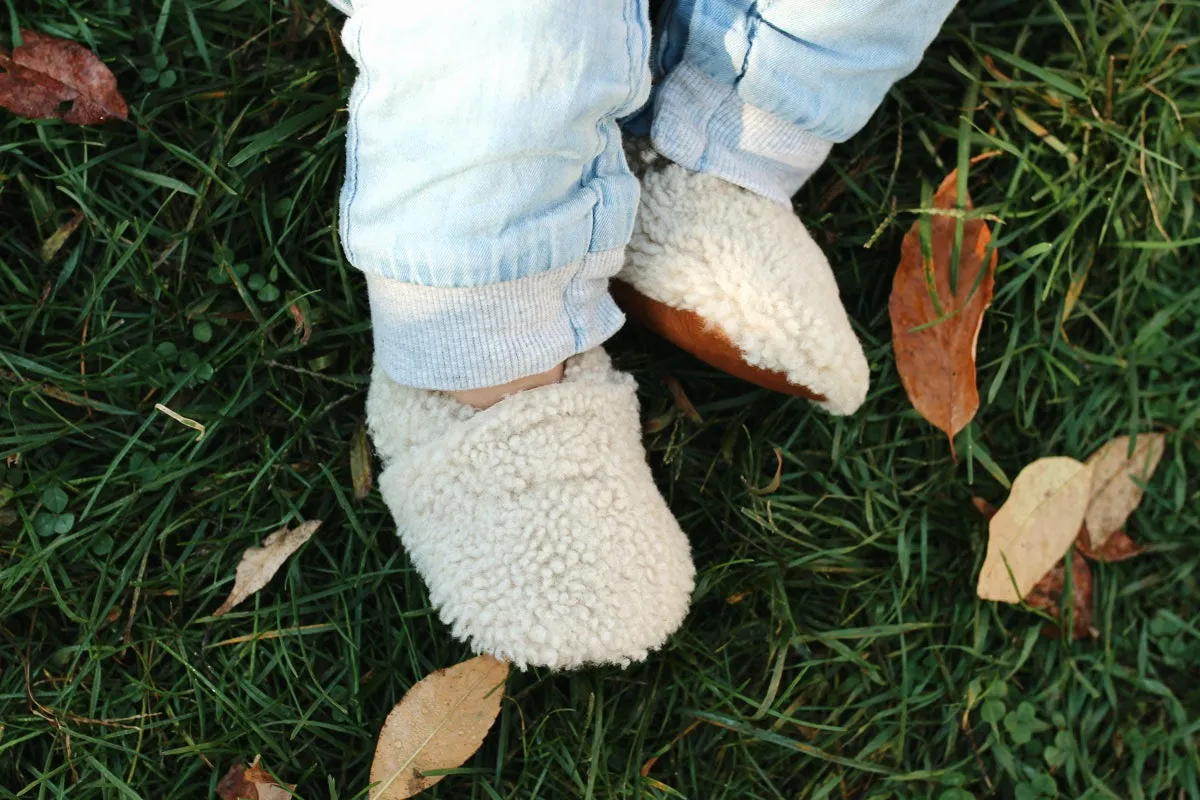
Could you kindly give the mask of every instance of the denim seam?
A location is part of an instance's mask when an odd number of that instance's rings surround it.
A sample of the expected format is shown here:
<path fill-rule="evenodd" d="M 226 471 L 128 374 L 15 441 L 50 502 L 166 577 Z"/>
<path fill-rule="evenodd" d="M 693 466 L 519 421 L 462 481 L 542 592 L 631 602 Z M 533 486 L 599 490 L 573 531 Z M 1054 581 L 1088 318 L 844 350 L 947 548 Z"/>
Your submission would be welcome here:
<path fill-rule="evenodd" d="M 606 113 L 598 118 L 596 125 L 597 140 L 599 147 L 596 157 L 590 161 L 581 180 L 581 185 L 593 194 L 596 201 L 592 211 L 592 228 L 588 241 L 588 252 L 596 252 L 596 234 L 599 227 L 598 215 L 606 208 L 609 199 L 602 187 L 598 188 L 588 183 L 596 177 L 599 160 L 611 147 L 611 130 L 605 130 L 605 123 L 631 105 L 637 91 L 637 59 L 633 51 L 633 36 L 646 34 L 639 20 L 637 25 L 631 22 L 630 10 L 639 0 L 625 0 L 622 4 L 622 19 L 627 33 L 625 37 L 626 63 L 626 84 L 628 88 L 625 97 Z"/>
<path fill-rule="evenodd" d="M 703 147 L 697 161 L 697 170 L 702 172 L 708 170 L 712 165 L 709 157 L 710 143 L 714 140 L 713 130 L 717 118 L 717 114 L 725 98 L 723 98 L 711 104 L 707 111 L 707 115 L 703 123 L 704 137 Z M 736 95 L 736 88 L 729 87 L 729 93 L 726 97 Z"/>
<path fill-rule="evenodd" d="M 760 2 L 752 2 L 747 12 L 746 44 L 746 48 L 739 71 L 733 82 L 735 90 L 747 73 L 755 39 L 759 25 L 762 20 L 758 7 Z"/>

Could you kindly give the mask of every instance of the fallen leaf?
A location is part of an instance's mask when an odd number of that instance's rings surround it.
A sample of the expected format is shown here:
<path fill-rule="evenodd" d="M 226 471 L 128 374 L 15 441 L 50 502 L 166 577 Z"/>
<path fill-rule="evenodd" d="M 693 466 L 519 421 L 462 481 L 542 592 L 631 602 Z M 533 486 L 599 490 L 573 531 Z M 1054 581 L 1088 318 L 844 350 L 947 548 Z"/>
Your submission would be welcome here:
<path fill-rule="evenodd" d="M 365 426 L 360 425 L 352 438 L 350 453 L 350 466 L 354 498 L 361 501 L 369 495 L 373 486 L 373 477 L 370 447 Z"/>
<path fill-rule="evenodd" d="M 695 424 L 703 424 L 703 419 L 686 394 L 680 382 L 675 377 L 666 377 L 664 382 L 672 396 L 676 408 L 686 419 Z"/>
<path fill-rule="evenodd" d="M 1009 497 L 990 520 L 986 558 L 977 583 L 977 594 L 982 599 L 1018 603 L 1064 554 L 1079 532 L 1087 506 L 1092 468 L 1071 458 L 1051 457 L 1039 459 L 1026 466 L 1013 482 Z"/>
<path fill-rule="evenodd" d="M 41 260 L 45 263 L 51 262 L 84 219 L 83 211 L 77 211 L 71 218 L 46 239 L 41 248 L 40 253 Z"/>
<path fill-rule="evenodd" d="M 982 516 L 989 521 L 995 516 L 997 510 L 988 500 L 974 495 L 972 498 L 972 503 Z"/>
<path fill-rule="evenodd" d="M 1091 538 L 1085 526 L 1080 532 L 1075 543 L 1076 549 L 1085 557 L 1091 560 L 1106 562 L 1119 562 L 1135 557 L 1145 552 L 1145 548 L 1139 545 L 1124 531 L 1118 531 L 1110 535 L 1099 548 L 1093 548 L 1091 544 Z"/>
<path fill-rule="evenodd" d="M 301 308 L 300 302 L 292 302 L 288 308 L 295 324 L 294 333 L 300 336 L 300 346 L 303 347 L 309 342 L 312 332 L 312 326 L 304 308 Z"/>
<path fill-rule="evenodd" d="M 217 793 L 221 800 L 242 800 L 246 798 L 250 800 L 257 800 L 257 790 L 252 786 L 248 786 L 244 778 L 246 767 L 241 761 L 235 761 L 226 773 L 219 781 L 216 788 Z"/>
<path fill-rule="evenodd" d="M 685 737 L 689 735 L 703 724 L 705 720 L 697 719 L 689 724 L 686 728 L 675 736 L 668 744 L 666 750 L 662 751 L 646 760 L 638 773 L 644 778 L 649 776 L 650 772 L 661 757 L 670 749 Z"/>
<path fill-rule="evenodd" d="M 414 685 L 388 716 L 379 737 L 369 779 L 377 785 L 370 792 L 370 800 L 399 800 L 410 797 L 439 782 L 444 776 L 426 774 L 431 771 L 451 769 L 460 766 L 477 751 L 499 712 L 509 665 L 488 655 L 482 655 L 428 676 Z"/>
<path fill-rule="evenodd" d="M 221 800 L 290 800 L 293 796 L 294 784 L 283 787 L 277 784 L 274 776 L 260 766 L 261 756 L 256 756 L 249 768 L 240 761 L 234 763 L 217 784 L 217 793 Z"/>
<path fill-rule="evenodd" d="M 775 493 L 781 487 L 782 471 L 782 458 L 781 447 L 773 448 L 777 463 L 776 469 L 773 478 L 765 487 L 760 487 L 748 486 L 748 491 L 752 494 L 758 496 L 765 496 Z"/>
<path fill-rule="evenodd" d="M 1082 273 L 1071 281 L 1064 299 L 1064 303 L 1059 322 L 1059 329 L 1065 339 L 1069 341 L 1065 326 L 1071 315 L 1083 291 L 1094 259 L 1089 259 Z"/>
<path fill-rule="evenodd" d="M 309 540 L 322 523 L 318 519 L 301 523 L 294 529 L 282 528 L 269 535 L 259 547 L 250 547 L 244 553 L 236 571 L 234 587 L 224 603 L 211 616 L 221 616 L 267 585 L 276 572 L 297 549 Z"/>
<path fill-rule="evenodd" d="M 658 433 L 664 430 L 674 422 L 678 415 L 678 408 L 672 407 L 660 415 L 651 418 L 646 421 L 643 426 L 643 433 L 648 436 Z"/>
<path fill-rule="evenodd" d="M 9 54 L 0 49 L 0 105 L 23 117 L 36 119 L 59 118 L 71 124 L 93 125 L 116 119 L 127 120 L 127 105 L 117 89 L 116 79 L 106 65 L 93 53 L 78 43 L 41 34 L 36 31 L 21 29 L 22 44 Z"/>
<path fill-rule="evenodd" d="M 984 313 L 992 301 L 998 252 L 987 253 L 992 234 L 982 218 L 964 221 L 956 288 L 951 290 L 951 262 L 956 226 L 955 216 L 938 214 L 930 219 L 931 254 L 922 253 L 921 220 L 917 221 L 903 239 L 900 259 L 889 300 L 895 357 L 901 380 L 912 405 L 925 419 L 948 435 L 953 454 L 954 437 L 971 421 L 979 406 L 975 361 L 976 347 Z M 933 208 L 951 210 L 956 208 L 956 170 L 945 178 L 933 198 Z M 969 196 L 964 199 L 964 209 L 972 208 Z M 929 288 L 936 289 L 936 301 Z"/>
<path fill-rule="evenodd" d="M 1157 433 L 1144 433 L 1137 436 L 1135 447 L 1131 455 L 1129 450 L 1131 437 L 1123 435 L 1108 442 L 1089 457 L 1087 463 L 1094 467 L 1089 503 L 1085 518 L 1092 550 L 1099 550 L 1110 536 L 1122 529 L 1129 517 L 1141 502 L 1144 492 L 1141 485 L 1147 482 L 1157 467 L 1163 455 L 1166 437 Z"/>
<path fill-rule="evenodd" d="M 194 441 L 198 442 L 202 441 L 206 434 L 206 428 L 203 424 L 182 415 L 161 403 L 155 403 L 154 408 L 177 422 L 191 429 L 198 431 L 198 435 Z"/>
<path fill-rule="evenodd" d="M 1072 635 L 1076 640 L 1093 636 L 1093 585 L 1091 569 L 1078 550 L 1072 552 Z M 1065 559 L 1061 559 L 1034 586 L 1024 599 L 1030 607 L 1044 610 L 1056 619 L 1061 620 L 1063 592 L 1065 588 Z M 1048 636 L 1059 636 L 1060 630 L 1055 627 L 1047 627 L 1044 631 Z"/>

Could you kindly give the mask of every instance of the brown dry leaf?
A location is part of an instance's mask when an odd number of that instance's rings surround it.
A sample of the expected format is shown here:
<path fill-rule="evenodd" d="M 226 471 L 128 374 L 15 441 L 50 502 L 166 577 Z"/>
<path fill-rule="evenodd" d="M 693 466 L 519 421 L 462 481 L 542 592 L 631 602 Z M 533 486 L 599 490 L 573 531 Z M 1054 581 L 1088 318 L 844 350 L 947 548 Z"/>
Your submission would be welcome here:
<path fill-rule="evenodd" d="M 688 397 L 681 383 L 675 377 L 665 377 L 664 382 L 672 396 L 676 408 L 686 419 L 695 424 L 703 424 L 703 419 Z"/>
<path fill-rule="evenodd" d="M 308 344 L 312 333 L 312 325 L 306 312 L 307 304 L 306 302 L 303 309 L 300 302 L 291 302 L 288 308 L 294 322 L 294 333 L 300 336 L 300 346 L 302 347 Z"/>
<path fill-rule="evenodd" d="M 9 54 L 0 49 L 0 106 L 24 117 L 35 119 L 60 118 L 69 123 L 88 125 L 99 124 L 114 119 L 127 120 L 127 105 L 117 89 L 116 79 L 106 65 L 93 53 L 78 43 L 41 34 L 36 31 L 21 29 L 22 44 Z"/>
<path fill-rule="evenodd" d="M 678 411 L 674 406 L 662 414 L 658 416 L 647 419 L 643 425 L 643 434 L 649 436 L 661 432 L 674 423 L 678 415 Z"/>
<path fill-rule="evenodd" d="M 460 766 L 477 751 L 499 712 L 509 665 L 488 655 L 482 655 L 428 676 L 414 685 L 388 716 L 379 737 L 370 774 L 370 781 L 377 784 L 370 792 L 370 800 L 399 800 L 410 797 L 439 782 L 443 776 L 427 776 L 428 771 L 450 769 Z"/>
<path fill-rule="evenodd" d="M 350 466 L 354 498 L 358 500 L 364 500 L 370 493 L 373 486 L 373 479 L 371 453 L 365 426 L 360 425 L 352 438 L 350 454 Z"/>
<path fill-rule="evenodd" d="M 764 496 L 772 494 L 779 490 L 781 485 L 782 473 L 782 453 L 780 447 L 773 448 L 777 463 L 774 475 L 770 482 L 765 486 L 760 488 L 752 486 L 747 487 L 750 493 L 757 496 Z"/>
<path fill-rule="evenodd" d="M 1009 497 L 989 522 L 989 533 L 986 558 L 978 579 L 977 594 L 982 599 L 1018 603 L 1064 554 L 1079 532 L 1087 506 L 1092 467 L 1066 457 L 1040 458 L 1026 466 L 1013 482 Z"/>
<path fill-rule="evenodd" d="M 995 516 L 997 509 L 988 501 L 982 497 L 974 496 L 972 499 L 972 503 L 977 510 L 985 519 L 989 521 Z"/>
<path fill-rule="evenodd" d="M 975 359 L 976 347 L 984 312 L 992 302 L 998 252 L 987 253 L 992 234 L 983 219 L 964 221 L 956 291 L 951 290 L 950 278 L 956 219 L 950 215 L 933 215 L 930 221 L 932 251 L 928 261 L 922 251 L 920 219 L 903 238 L 900 262 L 894 277 L 889 306 L 897 368 L 910 402 L 925 419 L 948 435 L 953 453 L 954 438 L 973 418 L 979 406 Z M 933 198 L 934 209 L 955 209 L 957 173 L 953 171 L 944 179 Z M 969 196 L 963 199 L 966 210 L 972 208 Z M 931 284 L 936 291 L 937 304 L 929 289 Z"/>
<path fill-rule="evenodd" d="M 1157 467 L 1164 453 L 1165 437 L 1159 433 L 1138 434 L 1133 454 L 1129 452 L 1130 436 L 1120 436 L 1108 442 L 1088 458 L 1087 463 L 1094 466 L 1089 503 L 1085 518 L 1092 550 L 1100 550 L 1110 536 L 1122 529 L 1129 517 L 1141 502 L 1144 493 L 1141 485 L 1147 482 Z"/>
<path fill-rule="evenodd" d="M 291 800 L 295 785 L 280 786 L 269 772 L 260 766 L 261 756 L 256 756 L 249 768 L 240 761 L 235 762 L 217 784 L 217 793 L 221 800 Z"/>
<path fill-rule="evenodd" d="M 1077 549 L 1072 554 L 1072 633 L 1075 640 L 1093 636 L 1093 585 L 1091 569 Z M 1038 581 L 1025 598 L 1026 603 L 1033 608 L 1044 609 L 1053 617 L 1060 620 L 1063 606 L 1062 597 L 1065 586 L 1065 557 L 1056 564 Z M 1061 633 L 1058 628 L 1048 626 L 1044 631 L 1047 635 L 1057 636 Z"/>
<path fill-rule="evenodd" d="M 1101 547 L 1094 549 L 1091 544 L 1091 538 L 1085 526 L 1080 532 L 1075 543 L 1076 550 L 1089 560 L 1108 562 L 1120 562 L 1137 556 L 1145 552 L 1145 548 L 1139 545 L 1124 531 L 1118 531 L 1110 535 Z"/>
<path fill-rule="evenodd" d="M 213 613 L 214 617 L 221 616 L 252 595 L 265 587 L 278 570 L 297 549 L 309 540 L 322 523 L 318 519 L 302 523 L 293 529 L 285 527 L 274 532 L 264 539 L 262 546 L 248 548 L 244 553 L 236 571 L 234 587 L 224 603 Z"/>

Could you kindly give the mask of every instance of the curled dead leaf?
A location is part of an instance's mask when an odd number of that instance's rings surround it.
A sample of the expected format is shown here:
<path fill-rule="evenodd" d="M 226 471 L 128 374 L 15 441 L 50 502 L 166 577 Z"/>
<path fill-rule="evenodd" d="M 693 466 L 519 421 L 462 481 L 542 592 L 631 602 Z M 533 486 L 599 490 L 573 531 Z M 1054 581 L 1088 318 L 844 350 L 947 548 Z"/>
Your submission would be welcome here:
<path fill-rule="evenodd" d="M 951 285 L 952 259 L 956 228 L 956 216 L 937 214 L 930 221 L 930 253 L 923 252 L 920 220 L 916 221 L 902 241 L 901 258 L 895 274 L 888 306 L 898 373 L 912 405 L 925 419 L 948 435 L 953 453 L 953 438 L 971 421 L 979 407 L 975 359 L 976 347 L 984 313 L 992 301 L 998 252 L 988 252 L 992 234 L 982 218 L 964 221 L 956 287 Z M 933 197 L 934 209 L 956 210 L 956 170 L 945 178 Z M 963 209 L 972 209 L 969 196 L 964 198 Z"/>
<path fill-rule="evenodd" d="M 360 425 L 352 438 L 350 453 L 350 466 L 354 498 L 361 501 L 369 495 L 373 486 L 373 477 L 370 446 L 365 425 Z"/>
<path fill-rule="evenodd" d="M 302 347 L 308 344 L 312 333 L 312 324 L 310 320 L 309 314 L 305 312 L 308 305 L 305 301 L 302 306 L 300 301 L 289 303 L 288 309 L 294 323 L 294 333 L 300 336 L 299 344 Z"/>
<path fill-rule="evenodd" d="M 1080 530 L 1087 505 L 1092 468 L 1068 457 L 1041 458 L 1026 466 L 1013 482 L 1009 497 L 990 520 L 986 558 L 978 579 L 977 594 L 982 599 L 1019 603 L 1064 554 Z"/>
<path fill-rule="evenodd" d="M 371 800 L 399 800 L 410 797 L 439 782 L 444 775 L 428 775 L 429 771 L 450 769 L 460 766 L 478 750 L 499 712 L 509 665 L 488 655 L 482 655 L 427 676 L 414 685 L 389 715 L 379 736 L 370 775 L 374 787 L 370 793 Z"/>
<path fill-rule="evenodd" d="M 1145 484 L 1155 471 L 1164 453 L 1165 437 L 1159 433 L 1144 433 L 1138 435 L 1134 444 L 1129 436 L 1117 437 L 1108 442 L 1090 456 L 1086 462 L 1094 467 L 1088 507 L 1085 518 L 1092 550 L 1100 550 L 1109 537 L 1122 529 L 1132 512 L 1140 505 L 1144 492 L 1141 484 Z M 1131 442 L 1135 448 L 1130 451 Z"/>
<path fill-rule="evenodd" d="M 1093 582 L 1091 570 L 1083 556 L 1077 550 L 1072 552 L 1072 636 L 1076 639 L 1088 638 L 1095 635 L 1093 624 Z M 1025 602 L 1031 607 L 1044 610 L 1056 619 L 1061 620 L 1064 606 L 1063 597 L 1065 587 L 1066 561 L 1064 557 L 1039 580 L 1025 597 Z M 1047 635 L 1058 636 L 1060 632 L 1058 628 L 1048 626 L 1044 631 Z"/>
<path fill-rule="evenodd" d="M 772 494 L 779 490 L 781 486 L 783 462 L 781 448 L 775 447 L 773 450 L 777 463 L 774 475 L 770 482 L 764 487 L 759 487 L 749 486 L 748 490 L 751 494 L 759 496 L 764 496 Z"/>
<path fill-rule="evenodd" d="M 985 519 L 989 521 L 995 516 L 997 509 L 988 501 L 982 497 L 974 496 L 972 499 L 972 503 L 977 510 Z"/>
<path fill-rule="evenodd" d="M 9 54 L 0 49 L 0 106 L 26 118 L 36 119 L 59 118 L 70 124 L 95 125 L 114 119 L 126 120 L 128 111 L 125 101 L 118 91 L 116 79 L 106 65 L 92 52 L 78 43 L 46 35 L 23 28 L 20 32 L 23 43 Z"/>
<path fill-rule="evenodd" d="M 77 211 L 72 217 L 45 240 L 40 250 L 41 260 L 45 263 L 51 262 L 85 218 L 82 211 Z"/>
<path fill-rule="evenodd" d="M 643 434 L 649 436 L 661 432 L 674 423 L 678 415 L 678 411 L 674 406 L 662 414 L 648 419 L 643 423 Z"/>
<path fill-rule="evenodd" d="M 668 376 L 663 381 L 672 395 L 675 406 L 685 419 L 695 424 L 703 424 L 703 419 L 690 400 L 678 379 Z"/>
<path fill-rule="evenodd" d="M 261 766 L 261 756 L 257 756 L 249 767 L 240 761 L 235 762 L 217 784 L 217 793 L 221 800 L 291 800 L 295 785 L 280 786 L 272 775 Z"/>
<path fill-rule="evenodd" d="M 322 523 L 319 519 L 302 523 L 293 529 L 283 527 L 269 535 L 259 547 L 248 548 L 244 553 L 236 571 L 234 587 L 224 603 L 213 613 L 214 617 L 221 616 L 249 597 L 264 588 L 278 570 L 297 549 L 309 540 Z"/>

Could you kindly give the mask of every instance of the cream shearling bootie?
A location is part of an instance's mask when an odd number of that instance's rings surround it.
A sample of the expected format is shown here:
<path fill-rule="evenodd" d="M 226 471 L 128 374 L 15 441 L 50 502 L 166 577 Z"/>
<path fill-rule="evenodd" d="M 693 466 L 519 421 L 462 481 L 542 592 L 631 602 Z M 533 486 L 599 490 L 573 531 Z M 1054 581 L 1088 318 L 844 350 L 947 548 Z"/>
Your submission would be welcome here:
<path fill-rule="evenodd" d="M 368 427 L 385 467 L 378 483 L 409 555 L 429 587 L 431 601 L 457 638 L 468 640 L 474 649 L 525 666 L 568 668 L 604 663 L 627 664 L 660 647 L 685 617 L 695 577 L 688 542 L 654 484 L 644 453 L 634 378 L 614 369 L 606 353 L 598 348 L 568 360 L 561 383 L 519 392 L 482 411 L 461 404 L 446 394 L 402 387 L 375 368 L 367 402 Z"/>
<path fill-rule="evenodd" d="M 850 414 L 863 403 L 868 387 L 868 364 L 843 307 L 828 260 L 791 209 L 716 177 L 688 170 L 651 151 L 630 154 L 631 165 L 643 172 L 641 203 L 624 267 L 613 290 L 627 312 L 714 366 L 769 388 L 808 396 L 834 414 Z"/>

